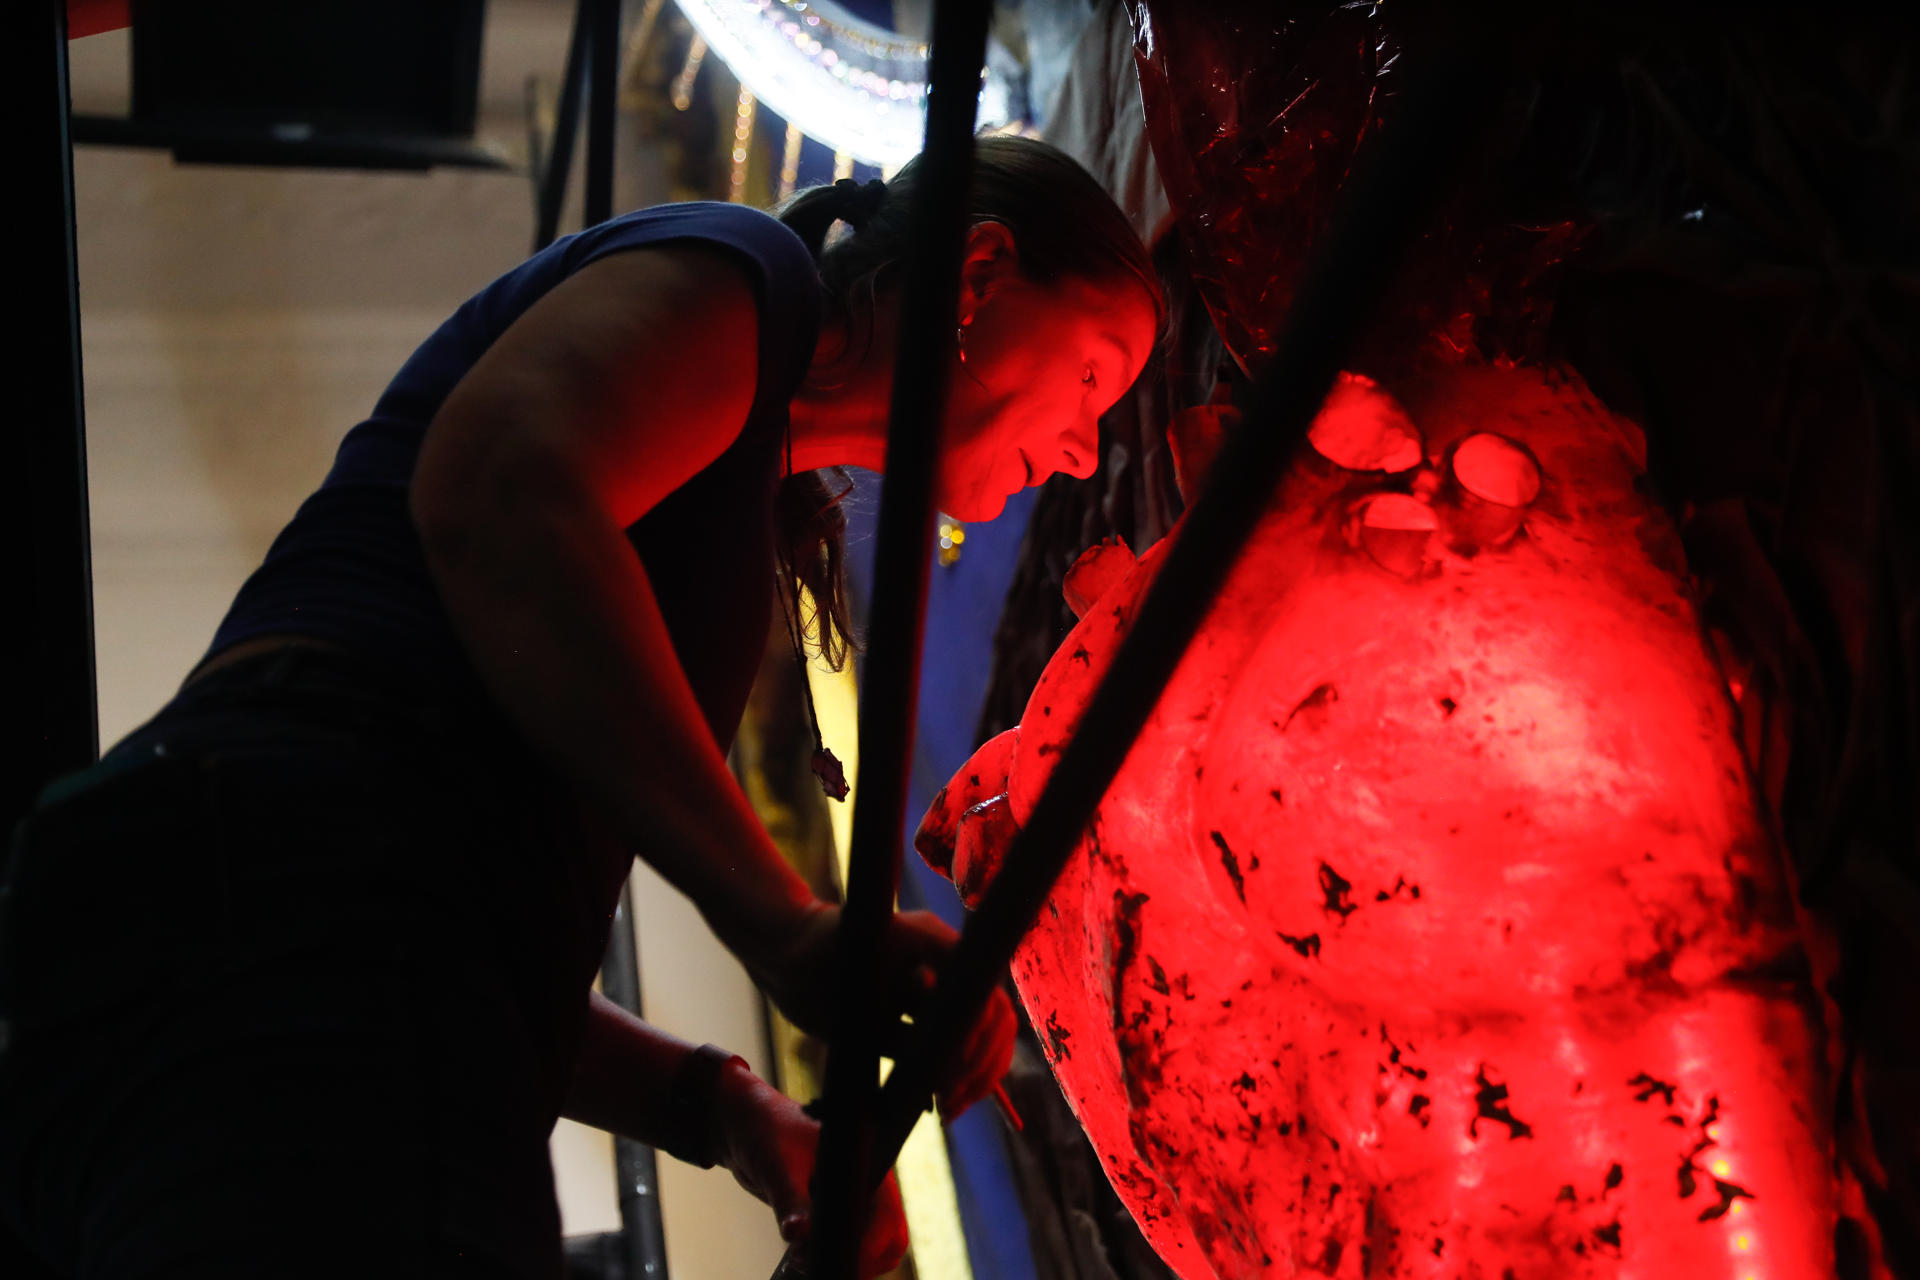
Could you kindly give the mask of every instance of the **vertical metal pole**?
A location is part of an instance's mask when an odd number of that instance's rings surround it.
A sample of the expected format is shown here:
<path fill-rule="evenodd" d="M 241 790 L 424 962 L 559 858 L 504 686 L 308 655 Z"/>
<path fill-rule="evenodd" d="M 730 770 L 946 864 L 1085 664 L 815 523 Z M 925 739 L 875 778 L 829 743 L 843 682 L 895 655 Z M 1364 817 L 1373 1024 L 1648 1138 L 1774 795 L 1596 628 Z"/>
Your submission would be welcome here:
<path fill-rule="evenodd" d="M 644 1143 L 618 1136 L 614 1139 L 617 1188 L 628 1280 L 665 1280 L 668 1275 L 658 1182 L 656 1153 Z M 610 1000 L 638 1016 L 642 1011 L 641 990 L 630 887 L 622 889 L 602 967 L 602 993 Z"/>
<path fill-rule="evenodd" d="M 1254 388 L 1243 425 L 1229 436 L 1129 629 L 1032 811 L 1010 844 L 1001 868 L 940 974 L 940 983 L 885 1087 L 875 1145 L 889 1159 L 907 1137 L 938 1069 L 963 1043 L 964 1037 L 1040 910 L 1293 458 L 1332 383 L 1377 311 L 1407 248 L 1501 102 L 1509 81 L 1498 39 L 1461 40 L 1462 51 L 1435 50 L 1430 68 L 1410 78 L 1396 116 L 1358 155 L 1335 216 L 1310 257 L 1271 365 Z"/>
<path fill-rule="evenodd" d="M 568 74 L 577 104 L 576 74 L 583 34 L 590 68 L 586 76 L 589 95 L 584 220 L 591 227 L 611 217 L 620 48 L 621 0 L 583 0 L 577 14 Z M 615 1164 L 628 1280 L 665 1280 L 668 1274 L 655 1151 L 644 1143 L 616 1135 Z M 602 968 L 602 989 L 607 998 L 639 1017 L 643 1007 L 630 885 L 622 890 Z"/>
<path fill-rule="evenodd" d="M 587 78 L 589 95 L 584 224 L 591 227 L 612 217 L 616 123 L 620 62 L 621 0 L 587 0 L 592 23 L 589 47 L 590 68 Z"/>
<path fill-rule="evenodd" d="M 818 1280 L 853 1277 L 870 1201 L 864 1190 L 877 1180 L 871 1142 L 877 1105 L 881 983 L 877 980 L 881 951 L 897 888 L 932 544 L 934 472 L 955 340 L 960 268 L 968 232 L 974 125 L 991 7 L 989 0 L 941 0 L 934 9 L 924 152 L 912 209 L 915 249 L 906 263 L 871 614 L 858 729 L 863 770 L 851 844 L 847 899 L 842 916 L 837 973 L 843 1001 L 833 1034 L 823 1099 L 824 1127 L 813 1180 L 813 1264 Z"/>
<path fill-rule="evenodd" d="M 590 12 L 596 0 L 578 0 L 559 101 L 556 109 L 554 133 L 547 148 L 539 178 L 536 228 L 532 250 L 536 253 L 550 245 L 557 237 L 574 150 L 580 110 L 581 88 L 587 73 L 588 51 L 592 28 Z"/>
<path fill-rule="evenodd" d="M 10 413 L 4 462 L 0 462 L 0 506 L 8 565 L 0 605 L 8 619 L 5 726 L 13 761 L 0 784 L 0 841 L 27 811 L 39 787 L 60 773 L 87 766 L 98 754 L 96 694 L 65 0 L 19 0 L 0 9 L 0 49 L 22 94 L 16 119 L 17 243 L 25 247 L 11 263 L 19 324 L 7 341 Z"/>

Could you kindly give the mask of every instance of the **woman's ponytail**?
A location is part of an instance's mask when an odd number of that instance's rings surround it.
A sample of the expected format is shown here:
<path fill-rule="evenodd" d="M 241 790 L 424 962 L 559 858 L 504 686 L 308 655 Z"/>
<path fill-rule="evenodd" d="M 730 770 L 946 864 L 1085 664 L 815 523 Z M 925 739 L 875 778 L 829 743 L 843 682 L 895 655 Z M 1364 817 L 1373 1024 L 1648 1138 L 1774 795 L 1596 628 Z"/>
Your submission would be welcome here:
<path fill-rule="evenodd" d="M 782 570 L 783 604 L 796 637 L 811 636 L 819 654 L 832 670 L 841 670 L 854 644 L 845 578 L 845 515 L 839 504 L 853 486 L 845 470 L 833 468 L 787 475 L 778 488 L 775 511 L 777 548 Z M 887 184 L 877 179 L 863 184 L 845 179 L 796 194 L 774 212 L 802 241 L 818 262 L 824 253 L 827 236 L 836 222 L 858 230 L 886 200 Z M 802 595 L 812 606 L 803 612 Z"/>
<path fill-rule="evenodd" d="M 827 236 L 835 222 L 843 222 L 858 231 L 885 202 L 888 188 L 884 181 L 875 179 L 863 184 L 845 177 L 833 183 L 799 192 L 775 210 L 775 216 L 797 234 L 817 261 L 822 257 Z"/>
<path fill-rule="evenodd" d="M 783 578 L 783 600 L 796 640 L 810 635 L 819 654 L 832 670 L 841 670 L 854 644 L 845 581 L 845 514 L 840 504 L 853 485 L 845 470 L 834 468 L 795 473 L 783 479 L 776 494 L 775 531 Z M 802 607 L 800 590 L 811 603 L 811 609 Z"/>

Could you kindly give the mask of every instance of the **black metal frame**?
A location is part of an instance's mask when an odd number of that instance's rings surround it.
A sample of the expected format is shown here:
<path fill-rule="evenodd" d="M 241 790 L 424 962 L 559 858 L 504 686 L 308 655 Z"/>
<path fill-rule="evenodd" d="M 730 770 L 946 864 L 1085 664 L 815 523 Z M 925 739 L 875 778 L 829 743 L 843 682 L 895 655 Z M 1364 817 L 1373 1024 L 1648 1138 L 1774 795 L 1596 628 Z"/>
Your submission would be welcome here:
<path fill-rule="evenodd" d="M 545 166 L 534 175 L 539 184 L 535 252 L 551 243 L 556 236 L 573 158 L 573 145 L 583 80 L 588 98 L 583 223 L 591 227 L 612 217 L 621 27 L 621 0 L 578 0 L 554 138 L 545 151 Z M 623 1255 L 627 1280 L 666 1280 L 668 1273 L 656 1151 L 645 1143 L 616 1134 L 614 1143 L 617 1196 L 622 1221 Z M 644 1012 L 631 890 L 623 886 L 610 932 L 601 972 L 602 990 L 607 999 L 639 1017 Z"/>
<path fill-rule="evenodd" d="M 279 12 L 264 12 L 255 0 L 203 0 L 188 6 L 173 0 L 129 0 L 128 21 L 133 119 L 150 122 L 165 119 L 188 125 L 231 117 L 231 103 L 222 100 L 222 67 L 206 85 L 204 58 L 290 66 L 280 60 L 291 46 L 338 55 L 346 32 L 355 33 L 344 42 L 371 55 L 380 46 L 403 40 L 415 51 L 424 51 L 435 34 L 444 35 L 444 64 L 408 66 L 405 80 L 394 78 L 397 66 L 371 61 L 355 67 L 332 66 L 319 80 L 328 84 L 328 98 L 350 85 L 348 92 L 382 92 L 397 84 L 408 105 L 373 113 L 362 103 L 348 112 L 335 101 L 292 108 L 318 132 L 383 133 L 452 140 L 472 136 L 477 122 L 487 0 L 444 0 L 397 15 L 388 0 L 338 0 L 323 7 L 274 6 Z M 288 86 L 275 75 L 276 91 L 284 93 Z M 316 81 L 294 74 L 311 91 Z"/>
<path fill-rule="evenodd" d="M 614 1140 L 614 1163 L 626 1280 L 666 1280 L 668 1273 L 656 1153 L 650 1145 L 617 1135 Z M 611 927 L 601 973 L 602 990 L 606 998 L 638 1016 L 642 1011 L 640 975 L 631 891 L 623 886 Z"/>
<path fill-rule="evenodd" d="M 585 82 L 592 34 L 592 0 L 580 0 L 576 7 L 552 138 L 543 145 L 529 148 L 536 191 L 536 228 L 532 248 L 535 253 L 551 244 L 557 237 L 570 172 L 573 162 L 582 88 Z"/>
<path fill-rule="evenodd" d="M 1243 545 L 1441 184 L 1496 104 L 1505 80 L 1485 55 L 1459 57 L 1409 91 L 1395 122 L 1362 157 L 1328 234 L 1300 287 L 1272 369 L 1255 388 L 1245 426 L 1230 439 L 1050 782 L 952 956 L 884 1091 L 877 1085 L 880 995 L 872 981 L 897 885 L 927 583 L 935 434 L 950 366 L 972 154 L 971 137 L 989 0 L 944 0 L 935 10 L 927 141 L 896 371 L 870 653 L 860 725 L 866 760 L 839 956 L 847 1009 L 832 1043 L 824 1130 L 814 1184 L 813 1270 L 824 1280 L 852 1275 L 868 1200 L 930 1096 L 938 1064 L 948 1060 L 997 984 Z M 9 781 L 7 818 L 20 814 L 40 781 L 91 760 L 97 750 L 64 0 L 8 9 L 35 119 L 45 127 L 36 144 L 49 190 L 32 242 L 66 250 L 23 258 L 26 295 L 41 298 L 40 319 L 15 346 L 22 408 L 9 516 L 19 536 L 13 597 L 28 604 L 14 685 L 22 712 L 8 718 L 27 769 Z M 610 216 L 620 0 L 579 0 L 559 126 L 541 178 L 540 229 L 557 229 L 582 75 L 590 81 L 586 216 L 589 224 Z M 621 1149 L 622 1206 L 633 1276 L 666 1275 L 651 1149 L 629 1143 Z M 609 997 L 638 1012 L 640 995 L 629 900 L 623 897 L 604 975 Z"/>
<path fill-rule="evenodd" d="M 362 147 L 338 136 L 308 145 L 240 133 L 218 134 L 206 155 L 179 128 L 141 133 L 134 121 L 75 121 L 69 104 L 66 0 L 5 6 L 4 46 L 20 64 L 14 82 L 27 88 L 29 112 L 22 120 L 29 165 L 41 179 L 25 190 L 46 192 L 46 200 L 26 203 L 25 243 L 40 246 L 18 262 L 23 295 L 39 300 L 33 320 L 8 347 L 15 361 L 13 466 L 5 467 L 4 517 L 16 554 L 9 562 L 11 712 L 5 717 L 18 770 L 5 777 L 0 835 L 27 812 L 38 789 L 54 776 L 92 763 L 98 750 L 72 151 L 75 141 L 171 147 L 179 160 L 420 168 L 435 164 L 498 164 L 491 156 L 455 142 L 427 151 L 375 140 Z M 553 239 L 564 198 L 588 50 L 592 57 L 585 220 L 591 225 L 612 215 L 621 0 L 579 0 L 556 136 L 539 173 L 539 248 Z M 627 1274 L 632 1280 L 665 1280 L 667 1272 L 655 1153 L 644 1144 L 616 1138 L 616 1162 Z M 639 1014 L 640 984 L 630 895 L 623 890 L 602 972 L 607 998 Z"/>
<path fill-rule="evenodd" d="M 1394 122 L 1362 157 L 1297 293 L 1272 367 L 1254 388 L 1244 425 L 1227 441 L 1143 605 L 1044 791 L 943 971 L 931 1006 L 918 1020 L 885 1088 L 861 1096 L 872 1111 L 829 1111 L 814 1188 L 815 1242 L 813 1274 L 824 1280 L 854 1276 L 854 1244 L 867 1200 L 926 1106 L 941 1064 L 952 1059 L 1034 920 L 1266 506 L 1328 389 L 1383 297 L 1396 267 L 1461 156 L 1479 139 L 1507 83 L 1491 55 L 1482 51 L 1445 59 L 1408 89 Z M 872 827 L 899 857 L 899 805 L 911 750 L 910 730 L 871 754 L 856 818 L 856 839 L 872 794 L 888 825 Z M 848 895 L 890 902 L 899 867 L 875 851 L 856 870 Z M 849 1045 L 836 1037 L 828 1065 L 850 1058 L 842 1072 L 869 1081 L 872 1016 L 848 1024 Z M 943 331 L 932 339 L 903 331 L 898 377 L 924 367 L 930 347 L 944 358 L 952 309 L 934 313 Z M 937 134 L 929 116 L 927 172 L 952 172 L 951 146 L 971 153 L 970 141 Z M 906 548 L 891 541 L 883 507 L 879 554 L 884 564 L 928 558 L 924 533 Z M 846 971 L 849 1007 L 872 1011 L 871 969 Z M 912 271 L 932 271 L 949 246 L 923 232 Z M 835 1141 L 853 1146 L 859 1159 L 827 1164 Z M 885 639 L 919 653 L 919 627 Z M 847 945 L 848 954 L 877 955 L 877 943 L 865 936 Z M 876 617 L 869 671 L 884 651 Z M 862 700 L 863 745 L 873 689 Z M 900 707 L 911 722 L 913 699 L 910 687 Z M 776 1275 L 805 1270 L 790 1259 Z M 903 424 L 896 415 L 890 449 Z"/>
<path fill-rule="evenodd" d="M 412 171 L 456 167 L 500 170 L 509 167 L 504 157 L 470 139 L 477 110 L 476 94 L 485 5 L 468 0 L 453 10 L 455 72 L 447 85 L 445 121 L 451 132 L 387 129 L 322 121 L 306 124 L 237 123 L 194 111 L 156 116 L 145 73 L 165 66 L 165 56 L 190 36 L 177 32 L 163 38 L 159 62 L 142 39 L 142 4 L 135 3 L 131 18 L 134 105 L 129 116 L 73 115 L 70 126 L 73 143 L 169 150 L 178 163 Z M 152 0 L 163 7 L 172 0 Z"/>
<path fill-rule="evenodd" d="M 969 224 L 968 198 L 973 162 L 972 138 L 991 7 L 990 0 L 947 0 L 934 8 L 925 154 L 912 207 L 915 249 L 905 265 L 899 344 L 892 385 L 889 433 L 858 731 L 865 767 L 854 817 L 847 891 L 837 943 L 837 987 L 844 995 L 833 1032 L 822 1101 L 823 1129 L 813 1180 L 812 1260 L 822 1276 L 852 1275 L 869 1199 L 847 1189 L 876 1183 L 892 1156 L 875 1165 L 871 1148 L 884 1010 L 882 992 L 874 982 L 898 887 L 902 831 L 913 742 L 933 524 L 933 481 L 948 380 L 954 363 L 960 268 Z"/>
<path fill-rule="evenodd" d="M 8 344 L 11 419 L 0 501 L 9 552 L 5 591 L 8 645 L 6 733 L 13 745 L 0 808 L 0 839 L 26 814 L 39 788 L 59 774 L 91 764 L 98 752 L 90 546 L 69 98 L 66 0 L 29 0 L 4 7 L 0 40 L 24 97 L 18 124 L 21 183 L 19 243 L 27 247 L 14 262 L 25 321 Z"/>
<path fill-rule="evenodd" d="M 1489 60 L 1456 59 L 1409 89 L 1393 129 L 1379 135 L 1371 156 L 1362 156 L 1327 235 L 1309 261 L 1270 370 L 1255 386 L 1242 427 L 1230 436 L 1073 737 L 944 971 L 934 1002 L 884 1090 L 881 1143 L 888 1153 L 898 1150 L 931 1088 L 937 1065 L 954 1053 L 1039 911 L 1274 492 L 1330 386 L 1375 311 L 1408 245 L 1464 150 L 1477 140 L 1506 83 Z"/>
<path fill-rule="evenodd" d="M 510 166 L 499 154 L 468 140 L 422 136 L 404 137 L 345 132 L 305 135 L 255 126 L 225 126 L 204 122 L 151 122 L 124 117 L 81 115 L 70 120 L 73 144 L 150 148 L 170 151 L 177 163 L 422 172 L 440 166 L 502 171 Z"/>

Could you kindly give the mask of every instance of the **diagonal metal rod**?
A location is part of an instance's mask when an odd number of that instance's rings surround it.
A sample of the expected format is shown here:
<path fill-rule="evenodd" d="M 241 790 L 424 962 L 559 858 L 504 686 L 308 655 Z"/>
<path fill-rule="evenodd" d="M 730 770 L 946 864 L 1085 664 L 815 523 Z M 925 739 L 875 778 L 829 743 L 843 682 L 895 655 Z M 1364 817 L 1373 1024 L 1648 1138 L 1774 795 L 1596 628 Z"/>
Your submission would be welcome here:
<path fill-rule="evenodd" d="M 32 317 L 7 344 L 9 405 L 0 472 L 0 533 L 7 551 L 0 587 L 11 620 L 5 630 L 6 692 L 0 696 L 0 719 L 13 763 L 0 781 L 0 832 L 7 832 L 30 809 L 38 789 L 57 775 L 88 766 L 98 753 L 87 477 L 68 70 L 67 12 L 64 0 L 15 0 L 0 18 L 0 44 L 19 92 L 12 166 L 20 242 L 35 248 L 16 257 L 11 269 L 13 289 Z"/>
<path fill-rule="evenodd" d="M 588 41 L 589 69 L 587 73 L 588 121 L 583 225 L 591 227 L 612 218 L 617 121 L 618 82 L 621 47 L 621 0 L 584 0 L 581 18 L 591 17 L 591 34 Z"/>
<path fill-rule="evenodd" d="M 571 130 L 567 123 L 578 114 L 579 78 L 584 66 L 588 96 L 583 221 L 589 228 L 611 218 L 616 160 L 617 82 L 620 47 L 621 0 L 579 0 L 569 61 L 563 100 L 549 172 L 561 177 L 551 212 L 557 221 L 565 176 L 571 160 Z M 615 1167 L 625 1275 L 631 1280 L 667 1280 L 668 1273 L 656 1154 L 652 1147 L 629 1137 L 615 1135 Z M 622 887 L 602 967 L 602 988 L 608 999 L 637 1016 L 644 1014 L 631 886 Z"/>
<path fill-rule="evenodd" d="M 668 1274 L 656 1154 L 651 1146 L 624 1136 L 614 1135 L 616 1194 L 622 1225 L 622 1254 L 627 1280 L 667 1280 Z M 631 886 L 622 888 L 611 927 L 602 968 L 602 990 L 608 999 L 637 1016 L 643 1015 L 641 980 Z"/>
<path fill-rule="evenodd" d="M 974 126 L 991 9 L 990 0 L 939 0 L 933 14 L 925 143 L 910 211 L 914 247 L 906 262 L 871 610 L 858 725 L 863 770 L 854 818 L 847 894 L 837 940 L 836 975 L 843 998 L 834 1027 L 823 1095 L 823 1130 L 814 1174 L 811 1261 L 818 1280 L 852 1278 L 870 1202 L 858 1189 L 875 1184 L 892 1161 L 871 1159 L 884 990 L 882 950 L 897 891 L 931 555 L 935 465 L 954 348 L 960 269 L 968 228 Z"/>
<path fill-rule="evenodd" d="M 1226 442 L 1142 606 L 1032 814 L 1013 840 L 1001 870 L 943 970 L 928 1015 L 917 1021 L 908 1047 L 885 1086 L 871 1169 L 884 1169 L 898 1151 L 931 1091 L 938 1063 L 951 1060 L 1035 918 L 1270 499 L 1339 370 L 1380 304 L 1398 264 L 1466 149 L 1480 138 L 1505 84 L 1490 59 L 1452 59 L 1410 88 L 1397 114 L 1361 161 L 1296 295 L 1271 369 L 1257 384 L 1242 427 Z"/>
<path fill-rule="evenodd" d="M 574 153 L 582 87 L 586 77 L 591 37 L 591 6 L 595 0 L 578 0 L 559 100 L 556 108 L 554 131 L 544 150 L 544 162 L 537 176 L 536 227 L 532 251 L 536 253 L 550 245 L 557 238 Z"/>

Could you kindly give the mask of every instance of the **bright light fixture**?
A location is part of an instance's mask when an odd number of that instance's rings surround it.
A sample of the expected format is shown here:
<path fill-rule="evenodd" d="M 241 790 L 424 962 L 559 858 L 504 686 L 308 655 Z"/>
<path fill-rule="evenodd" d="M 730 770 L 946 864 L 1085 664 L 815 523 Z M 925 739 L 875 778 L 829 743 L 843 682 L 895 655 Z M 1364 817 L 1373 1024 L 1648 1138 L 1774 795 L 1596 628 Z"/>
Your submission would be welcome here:
<path fill-rule="evenodd" d="M 825 0 L 677 0 L 692 26 L 754 96 L 805 134 L 859 160 L 891 171 L 919 152 L 923 141 L 928 46 L 860 19 Z M 982 93 L 981 122 L 988 125 L 1004 121 L 1006 96 L 1002 86 L 989 82 Z"/>

